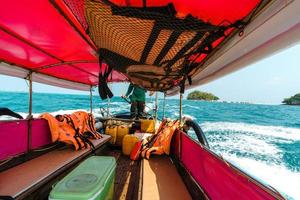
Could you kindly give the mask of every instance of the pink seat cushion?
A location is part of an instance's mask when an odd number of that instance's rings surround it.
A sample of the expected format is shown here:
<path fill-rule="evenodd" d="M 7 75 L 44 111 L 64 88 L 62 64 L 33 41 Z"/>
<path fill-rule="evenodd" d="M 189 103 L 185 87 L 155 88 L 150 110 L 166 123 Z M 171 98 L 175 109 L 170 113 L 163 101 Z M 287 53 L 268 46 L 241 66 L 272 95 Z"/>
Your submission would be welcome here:
<path fill-rule="evenodd" d="M 28 120 L 13 120 L 9 121 L 0 121 L 0 147 L 1 145 L 0 152 L 0 160 L 4 160 L 9 158 L 15 156 L 25 153 L 28 149 Z M 32 123 L 32 134 L 31 149 L 35 149 L 46 145 L 51 143 L 51 135 L 49 129 L 48 123 L 43 119 L 35 119 L 31 121 Z"/>
<path fill-rule="evenodd" d="M 48 123 L 45 119 L 36 119 L 32 121 L 32 137 L 31 148 L 34 149 L 47 145 L 51 143 L 51 135 Z"/>

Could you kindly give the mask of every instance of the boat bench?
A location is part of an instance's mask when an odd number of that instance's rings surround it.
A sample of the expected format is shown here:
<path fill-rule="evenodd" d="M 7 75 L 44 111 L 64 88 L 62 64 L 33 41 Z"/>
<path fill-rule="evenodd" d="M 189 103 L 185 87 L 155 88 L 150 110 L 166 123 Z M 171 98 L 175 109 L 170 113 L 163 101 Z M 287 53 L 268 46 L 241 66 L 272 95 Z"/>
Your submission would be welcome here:
<path fill-rule="evenodd" d="M 187 200 L 192 199 L 185 185 L 177 171 L 175 166 L 172 163 L 169 157 L 165 156 L 158 156 L 152 155 L 149 160 L 144 159 L 142 162 L 142 200 Z"/>
<path fill-rule="evenodd" d="M 61 174 L 76 164 L 81 160 L 86 157 L 91 153 L 90 149 L 75 151 L 69 148 L 62 148 L 56 149 L 39 157 L 23 163 L 15 167 L 9 169 L 0 173 L 0 196 L 7 196 L 12 197 L 18 199 L 22 199 L 40 187 Z M 96 149 L 98 149 L 110 140 L 110 136 L 102 134 L 103 138 L 96 140 L 92 140 L 93 143 Z"/>
<path fill-rule="evenodd" d="M 1 149 L 0 154 L 0 161 L 5 160 L 19 156 L 28 152 L 28 150 L 33 150 L 45 147 L 52 144 L 51 135 L 48 123 L 45 119 L 32 119 L 30 120 L 22 119 L 20 120 L 10 120 L 0 121 L 0 134 L 1 138 L 5 138 L 0 140 L 0 145 Z M 31 135 L 29 138 L 29 124 L 31 124 Z"/>

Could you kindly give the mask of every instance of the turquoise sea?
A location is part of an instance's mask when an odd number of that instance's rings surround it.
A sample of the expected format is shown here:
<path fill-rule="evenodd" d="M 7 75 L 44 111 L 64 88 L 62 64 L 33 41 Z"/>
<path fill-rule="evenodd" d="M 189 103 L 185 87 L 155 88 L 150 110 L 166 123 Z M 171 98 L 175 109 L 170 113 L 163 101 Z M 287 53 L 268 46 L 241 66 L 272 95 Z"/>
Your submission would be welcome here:
<path fill-rule="evenodd" d="M 300 107 L 280 105 L 265 105 L 211 102 L 195 101 L 183 100 L 183 114 L 196 120 L 200 124 L 208 139 L 211 149 L 239 167 L 285 194 L 288 199 L 300 199 Z M 66 113 L 80 109 L 89 110 L 89 96 L 83 95 L 67 95 L 57 94 L 33 93 L 33 113 L 37 116 L 41 113 L 45 112 L 58 113 Z M 28 93 L 0 92 L 0 107 L 7 107 L 25 116 L 27 115 L 28 105 Z M 115 113 L 123 112 L 129 110 L 129 104 L 117 96 L 111 100 L 110 107 L 110 112 Z M 179 100 L 169 99 L 166 103 L 166 116 L 173 118 L 178 117 L 179 109 Z M 96 93 L 93 98 L 93 110 L 96 116 L 100 114 L 99 107 L 107 108 L 106 101 L 101 101 Z M 147 99 L 147 105 L 152 109 L 154 99 Z M 162 116 L 162 100 L 159 100 L 159 115 Z M 7 117 L 0 117 L 0 119 L 7 119 Z"/>

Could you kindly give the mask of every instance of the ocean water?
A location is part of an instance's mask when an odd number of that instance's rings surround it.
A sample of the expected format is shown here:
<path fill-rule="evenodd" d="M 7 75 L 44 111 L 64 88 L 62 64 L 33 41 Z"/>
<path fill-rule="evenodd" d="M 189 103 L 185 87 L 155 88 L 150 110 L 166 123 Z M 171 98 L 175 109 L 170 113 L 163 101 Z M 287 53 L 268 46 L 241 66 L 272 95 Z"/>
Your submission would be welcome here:
<path fill-rule="evenodd" d="M 280 105 L 267 105 L 245 104 L 213 102 L 192 101 L 183 100 L 183 113 L 197 121 L 204 131 L 212 150 L 234 164 L 283 193 L 289 199 L 300 199 L 300 107 Z M 76 110 L 89 110 L 89 96 L 83 95 L 73 95 L 51 94 L 33 93 L 33 110 L 34 116 L 38 116 L 40 113 L 49 112 L 53 114 L 62 113 L 70 113 Z M 19 113 L 25 117 L 28 109 L 28 93 L 0 92 L 0 107 L 7 107 Z M 110 112 L 115 113 L 124 112 L 129 110 L 130 105 L 118 97 L 114 97 L 110 103 Z M 179 100 L 170 99 L 166 101 L 166 116 L 173 118 L 179 117 Z M 93 96 L 93 111 L 96 116 L 100 116 L 100 107 L 107 108 L 107 101 L 101 101 L 97 95 Z M 148 111 L 152 109 L 154 99 L 147 99 Z M 159 99 L 159 116 L 162 116 L 162 107 L 163 101 Z M 0 119 L 8 119 L 8 117 L 1 116 Z"/>

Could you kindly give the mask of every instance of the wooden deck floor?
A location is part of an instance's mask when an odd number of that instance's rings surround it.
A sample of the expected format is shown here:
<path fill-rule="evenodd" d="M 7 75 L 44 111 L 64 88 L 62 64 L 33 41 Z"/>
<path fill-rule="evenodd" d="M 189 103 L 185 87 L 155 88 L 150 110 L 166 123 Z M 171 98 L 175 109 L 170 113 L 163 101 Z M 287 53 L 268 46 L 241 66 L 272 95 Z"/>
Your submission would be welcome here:
<path fill-rule="evenodd" d="M 126 156 L 122 155 L 121 151 L 116 149 L 108 149 L 107 151 L 103 152 L 103 155 L 109 156 L 113 156 L 115 157 L 117 161 L 116 176 L 115 183 L 114 196 L 114 200 L 133 200 L 138 199 L 139 184 L 140 174 L 140 162 L 138 161 L 131 161 L 128 156 Z"/>
<path fill-rule="evenodd" d="M 50 178 L 49 171 L 51 171 L 48 167 L 52 167 L 56 163 L 60 166 L 64 166 L 69 162 L 68 159 L 75 160 L 70 154 L 79 158 L 78 153 L 82 154 L 86 151 L 81 151 L 81 152 L 69 150 L 62 151 L 57 155 L 51 157 L 52 154 L 60 150 L 55 150 L 45 155 L 24 163 L 4 172 L 0 173 L 0 191 L 1 195 L 18 196 L 18 199 L 37 199 L 42 200 L 47 199 L 53 185 L 59 180 L 76 167 L 78 163 L 71 167 L 66 171 L 56 176 L 51 176 Z M 114 200 L 134 200 L 138 199 L 139 194 L 140 170 L 140 161 L 131 161 L 129 157 L 123 155 L 120 149 L 113 148 L 106 146 L 95 153 L 100 156 L 112 156 L 116 158 L 117 162 L 114 192 Z M 19 185 L 28 179 L 28 181 L 30 176 L 30 181 L 31 179 L 39 181 L 41 179 L 45 179 L 45 181 L 40 181 L 40 187 L 33 184 L 27 184 L 26 189 L 30 188 L 31 194 L 27 193 L 21 196 L 15 191 L 10 191 L 9 188 L 16 190 L 22 191 L 24 190 L 19 189 Z M 46 163 L 46 167 L 35 167 L 40 170 L 36 170 L 32 171 L 32 167 L 35 160 L 40 161 L 44 164 Z M 15 180 L 14 176 L 20 177 L 22 174 L 21 180 L 12 184 L 3 184 L 6 183 L 10 183 L 9 180 Z M 42 171 L 48 176 L 39 178 L 37 176 L 41 174 L 40 171 Z M 10 171 L 16 170 L 19 168 L 21 168 L 18 173 L 13 172 L 9 174 Z M 24 166 L 28 166 L 28 172 L 24 173 Z M 63 155 L 69 152 L 67 159 Z M 62 159 L 56 162 L 52 160 L 53 159 Z M 52 171 L 57 171 L 55 167 Z M 37 163 L 36 166 L 42 165 Z"/>

